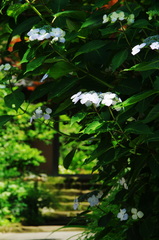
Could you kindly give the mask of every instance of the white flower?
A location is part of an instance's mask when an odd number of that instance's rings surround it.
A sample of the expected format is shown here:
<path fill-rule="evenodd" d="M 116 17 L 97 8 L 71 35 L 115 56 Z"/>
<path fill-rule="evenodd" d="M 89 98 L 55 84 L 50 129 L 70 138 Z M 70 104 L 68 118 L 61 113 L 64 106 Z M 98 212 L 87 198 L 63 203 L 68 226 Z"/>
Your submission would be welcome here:
<path fill-rule="evenodd" d="M 118 14 L 118 19 L 121 21 L 125 19 L 125 15 L 123 11 L 120 11 Z"/>
<path fill-rule="evenodd" d="M 101 94 L 101 95 L 103 99 L 101 103 L 107 106 L 109 106 L 113 105 L 114 101 L 114 99 L 118 96 L 114 93 L 110 92 L 108 92 Z"/>
<path fill-rule="evenodd" d="M 134 14 L 130 14 L 127 19 L 127 24 L 129 25 L 133 23 L 134 23 L 135 18 Z"/>
<path fill-rule="evenodd" d="M 91 106 L 93 104 L 97 107 L 98 107 L 101 101 L 101 99 L 98 94 L 99 93 L 93 92 L 95 91 L 91 91 L 89 92 L 88 92 L 81 94 L 80 99 L 81 104 L 85 104 L 87 106 Z"/>
<path fill-rule="evenodd" d="M 39 107 L 39 108 L 35 110 L 35 119 L 40 118 L 41 118 L 43 114 L 43 110 L 42 112 L 41 107 Z"/>
<path fill-rule="evenodd" d="M 107 23 L 109 20 L 109 18 L 106 13 L 105 15 L 104 13 L 103 18 L 103 22 L 101 23 Z"/>
<path fill-rule="evenodd" d="M 12 66 L 8 63 L 7 63 L 5 64 L 4 65 L 4 70 L 9 70 L 11 67 Z"/>
<path fill-rule="evenodd" d="M 79 205 L 78 198 L 75 198 L 74 200 L 73 209 L 76 210 L 78 209 Z"/>
<path fill-rule="evenodd" d="M 64 43 L 65 43 L 66 39 L 65 41 L 65 38 L 61 37 L 59 38 L 59 42 Z"/>
<path fill-rule="evenodd" d="M 158 51 L 159 47 L 159 42 L 153 42 L 150 46 L 150 47 L 152 50 L 157 49 Z"/>
<path fill-rule="evenodd" d="M 1 64 L 0 67 L 0 71 L 4 70 L 7 71 L 11 69 L 11 65 L 8 63 L 4 63 L 6 64 Z"/>
<path fill-rule="evenodd" d="M 75 94 L 71 97 L 72 102 L 75 104 L 80 100 L 80 97 L 82 93 L 81 91 Z"/>
<path fill-rule="evenodd" d="M 88 202 L 89 202 L 91 207 L 95 206 L 99 204 L 99 200 L 98 197 L 97 197 L 94 195 L 92 195 L 92 196 L 88 198 Z"/>
<path fill-rule="evenodd" d="M 117 215 L 117 219 L 118 218 L 121 220 L 119 221 L 124 221 L 128 219 L 128 214 L 126 213 L 126 209 L 120 209 L 120 211 Z"/>
<path fill-rule="evenodd" d="M 132 215 L 132 219 L 137 220 L 135 219 L 141 218 L 145 215 L 144 214 L 142 211 L 138 211 L 136 208 L 132 208 L 131 211 Z"/>
<path fill-rule="evenodd" d="M 124 186 L 125 189 L 128 190 L 128 188 L 127 184 L 125 180 L 126 179 L 122 177 L 118 182 L 120 185 Z"/>
<path fill-rule="evenodd" d="M 47 110 L 45 110 L 47 114 L 51 114 L 52 113 L 52 109 L 48 108 L 45 109 Z"/>
<path fill-rule="evenodd" d="M 94 91 L 87 92 L 83 93 L 81 91 L 76 94 L 74 94 L 71 98 L 72 101 L 75 105 L 79 100 L 81 104 L 85 104 L 87 106 L 95 105 L 93 106 L 98 107 L 101 105 L 99 104 L 105 104 L 103 105 L 109 106 L 113 105 L 114 106 L 113 108 L 118 111 L 122 108 L 114 105 L 116 105 L 118 103 L 122 102 L 120 98 L 114 93 L 110 92 L 102 93 L 98 93 Z"/>
<path fill-rule="evenodd" d="M 146 46 L 146 43 L 141 43 L 143 44 L 137 45 L 136 46 L 132 48 L 132 53 L 131 51 L 132 55 L 135 55 L 140 52 L 141 49 Z"/>
<path fill-rule="evenodd" d="M 118 13 L 114 12 L 111 14 L 110 15 L 111 23 L 113 23 L 117 21 L 118 17 Z"/>

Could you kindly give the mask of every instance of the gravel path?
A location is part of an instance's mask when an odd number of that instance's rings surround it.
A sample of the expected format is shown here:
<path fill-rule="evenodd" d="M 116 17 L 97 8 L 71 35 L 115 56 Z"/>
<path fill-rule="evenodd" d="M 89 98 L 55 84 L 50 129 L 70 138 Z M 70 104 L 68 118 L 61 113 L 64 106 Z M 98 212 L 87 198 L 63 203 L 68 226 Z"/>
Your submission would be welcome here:
<path fill-rule="evenodd" d="M 18 232 L 18 233 L 10 231 L 8 232 L 0 232 L 0 240 L 68 240 L 66 239 L 73 240 L 77 240 L 78 238 L 84 230 L 81 228 L 76 228 L 72 227 L 68 228 L 64 228 L 61 226 L 40 226 L 38 227 L 23 227 L 23 232 Z"/>
<path fill-rule="evenodd" d="M 29 233 L 0 233 L 0 239 L 3 240 L 68 240 L 66 239 L 70 238 L 70 240 L 77 240 L 80 235 L 81 232 L 82 234 L 82 231 L 61 231 L 57 232 L 53 232 L 55 233 L 49 232 L 39 232 L 33 233 L 35 232 Z"/>

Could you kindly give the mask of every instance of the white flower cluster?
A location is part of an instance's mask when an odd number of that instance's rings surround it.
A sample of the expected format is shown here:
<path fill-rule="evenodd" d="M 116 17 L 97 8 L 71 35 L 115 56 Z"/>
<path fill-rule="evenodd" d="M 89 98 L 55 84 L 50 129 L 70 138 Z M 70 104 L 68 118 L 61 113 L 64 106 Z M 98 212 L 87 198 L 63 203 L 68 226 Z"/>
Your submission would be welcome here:
<path fill-rule="evenodd" d="M 124 189 L 128 190 L 128 186 L 126 182 L 125 178 L 121 177 L 123 178 L 119 179 L 118 183 L 122 186 L 124 187 Z"/>
<path fill-rule="evenodd" d="M 32 41 L 36 40 L 41 41 L 47 39 L 52 38 L 52 42 L 54 42 L 58 41 L 62 43 L 66 42 L 65 41 L 65 31 L 61 30 L 63 29 L 57 28 L 50 28 L 49 26 L 45 26 L 42 28 L 38 28 L 32 29 L 26 34 L 29 36 L 29 40 Z"/>
<path fill-rule="evenodd" d="M 50 119 L 50 115 L 52 112 L 53 111 L 49 108 L 46 108 L 44 112 L 41 108 L 42 107 L 37 108 L 30 119 L 30 123 L 34 122 L 32 121 L 36 119 L 42 118 L 42 117 L 46 120 Z"/>
<path fill-rule="evenodd" d="M 141 211 L 139 211 L 135 208 L 132 208 L 131 211 L 132 215 L 132 219 L 135 220 L 139 219 L 137 218 L 142 218 L 144 215 L 145 214 Z M 126 209 L 120 209 L 120 211 L 117 215 L 117 218 L 121 219 L 120 220 L 120 221 L 124 221 L 128 219 L 128 214 L 126 213 Z"/>
<path fill-rule="evenodd" d="M 0 67 L 0 71 L 4 71 L 2 70 L 7 71 L 11 69 L 11 65 L 8 63 L 4 64 L 1 64 Z"/>
<path fill-rule="evenodd" d="M 156 42 L 153 42 L 149 44 L 144 43 L 137 45 L 132 48 L 132 53 L 131 51 L 132 55 L 135 55 L 140 52 L 140 50 L 146 46 L 148 46 L 153 50 L 159 50 L 159 42 L 158 41 L 154 41 Z"/>
<path fill-rule="evenodd" d="M 103 23 L 105 23 L 109 22 L 114 23 L 118 20 L 123 21 L 123 20 L 127 20 L 127 24 L 129 25 L 133 23 L 134 23 L 135 16 L 134 15 L 134 14 L 127 15 L 127 13 L 126 15 L 123 11 L 119 11 L 117 12 L 113 12 L 108 15 L 106 14 L 103 15 Z"/>
<path fill-rule="evenodd" d="M 114 93 L 110 92 L 102 93 L 98 93 L 94 91 L 86 92 L 82 93 L 81 91 L 75 94 L 70 98 L 75 105 L 79 100 L 81 104 L 85 104 L 87 107 L 93 105 L 96 107 L 99 107 L 100 105 L 100 104 L 108 106 L 115 105 L 118 103 L 122 102 L 120 98 Z M 116 106 L 115 109 L 115 110 L 119 111 L 121 108 Z"/>

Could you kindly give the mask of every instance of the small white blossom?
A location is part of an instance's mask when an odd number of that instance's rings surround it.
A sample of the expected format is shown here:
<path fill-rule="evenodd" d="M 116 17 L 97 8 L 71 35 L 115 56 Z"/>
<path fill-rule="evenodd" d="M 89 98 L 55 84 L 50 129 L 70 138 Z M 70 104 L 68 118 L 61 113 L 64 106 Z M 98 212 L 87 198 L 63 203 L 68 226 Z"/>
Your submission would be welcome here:
<path fill-rule="evenodd" d="M 97 107 L 99 106 L 101 99 L 100 99 L 98 94 L 96 92 L 92 91 L 90 92 L 88 92 L 81 94 L 80 99 L 81 104 L 85 104 L 87 106 L 91 106 L 93 104 Z"/>
<path fill-rule="evenodd" d="M 159 47 L 159 42 L 153 42 L 150 46 L 150 47 L 152 50 L 157 49 L 158 51 Z"/>
<path fill-rule="evenodd" d="M 103 23 L 107 23 L 109 20 L 109 18 L 106 13 L 105 15 L 104 13 L 103 18 Z"/>
<path fill-rule="evenodd" d="M 118 17 L 118 13 L 114 12 L 111 14 L 110 15 L 111 23 L 113 23 L 117 21 Z"/>
<path fill-rule="evenodd" d="M 136 46 L 132 48 L 132 53 L 131 51 L 132 55 L 135 55 L 140 52 L 141 49 L 146 46 L 146 43 L 141 43 L 143 44 L 137 45 Z"/>
<path fill-rule="evenodd" d="M 127 24 L 129 25 L 134 23 L 135 19 L 135 18 L 134 14 L 130 14 L 127 18 Z"/>
<path fill-rule="evenodd" d="M 125 15 L 123 11 L 120 11 L 118 14 L 118 18 L 121 22 L 122 21 L 125 19 Z"/>
<path fill-rule="evenodd" d="M 7 71 L 11 69 L 11 65 L 8 63 L 4 63 L 6 64 L 1 64 L 0 67 L 0 71 L 5 70 L 3 71 Z"/>
<path fill-rule="evenodd" d="M 11 66 L 9 63 L 5 63 L 7 64 L 4 64 L 4 70 L 10 70 Z"/>
<path fill-rule="evenodd" d="M 78 198 L 75 198 L 74 200 L 73 209 L 76 210 L 78 209 L 79 205 Z"/>
<path fill-rule="evenodd" d="M 80 97 L 82 93 L 81 91 L 75 94 L 71 97 L 72 102 L 75 104 L 80 100 Z"/>
<path fill-rule="evenodd" d="M 121 220 L 119 221 L 124 221 L 128 219 L 128 214 L 126 213 L 126 209 L 120 209 L 120 211 L 117 215 L 117 219 L 118 218 Z"/>
<path fill-rule="evenodd" d="M 98 197 L 97 197 L 94 195 L 92 195 L 92 196 L 88 198 L 88 202 L 89 202 L 91 207 L 95 206 L 99 204 L 99 200 Z"/>
<path fill-rule="evenodd" d="M 47 110 L 45 110 L 47 114 L 51 114 L 52 113 L 52 109 L 48 108 L 45 109 Z"/>
<path fill-rule="evenodd" d="M 128 188 L 127 184 L 125 180 L 126 179 L 122 177 L 118 182 L 119 184 L 123 186 L 127 191 L 128 189 Z"/>
<path fill-rule="evenodd" d="M 114 101 L 114 99 L 118 96 L 114 93 L 110 92 L 105 92 L 107 93 L 103 93 L 102 96 L 103 99 L 101 103 L 107 106 L 109 106 L 113 105 Z"/>
<path fill-rule="evenodd" d="M 141 218 L 145 215 L 144 214 L 142 211 L 138 211 L 136 208 L 132 208 L 131 211 L 132 215 L 132 219 L 137 220 L 135 219 Z"/>

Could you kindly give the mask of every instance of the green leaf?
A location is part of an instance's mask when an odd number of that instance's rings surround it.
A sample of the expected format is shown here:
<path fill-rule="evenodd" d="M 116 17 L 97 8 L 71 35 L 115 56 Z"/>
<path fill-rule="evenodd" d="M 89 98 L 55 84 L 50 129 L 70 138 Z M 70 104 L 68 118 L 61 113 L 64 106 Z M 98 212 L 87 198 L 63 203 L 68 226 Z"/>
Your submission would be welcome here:
<path fill-rule="evenodd" d="M 111 219 L 113 215 L 112 212 L 109 212 L 109 213 L 105 215 L 100 218 L 99 218 L 98 222 L 98 226 L 101 227 L 106 227 L 106 226 L 109 222 Z"/>
<path fill-rule="evenodd" d="M 88 164 L 89 163 L 95 159 L 96 159 L 102 155 L 102 154 L 106 152 L 105 144 L 103 143 L 101 144 L 92 152 L 90 157 L 86 159 L 85 158 L 84 164 Z"/>
<path fill-rule="evenodd" d="M 86 13 L 82 11 L 72 10 L 68 11 L 65 11 L 59 12 L 55 14 L 54 13 L 54 17 L 56 17 L 56 18 L 61 16 L 64 17 L 66 16 L 72 18 L 80 20 L 84 21 L 83 20 L 85 19 L 86 15 Z"/>
<path fill-rule="evenodd" d="M 155 90 L 159 90 L 159 77 L 157 75 L 156 78 L 153 84 L 153 86 Z"/>
<path fill-rule="evenodd" d="M 29 5 L 28 3 L 20 4 L 22 3 L 15 3 L 17 4 L 10 5 L 8 9 L 7 10 L 7 15 L 14 18 L 15 20 L 16 23 L 17 21 L 17 17 L 23 12 L 28 9 Z"/>
<path fill-rule="evenodd" d="M 158 104 L 154 106 L 143 121 L 144 123 L 148 123 L 156 119 L 157 118 L 159 118 L 159 104 Z"/>
<path fill-rule="evenodd" d="M 120 107 L 124 107 L 132 105 L 150 96 L 154 94 L 159 93 L 159 91 L 155 90 L 152 90 L 138 94 L 135 95 L 129 98 L 122 103 L 118 105 L 122 106 Z"/>
<path fill-rule="evenodd" d="M 48 56 L 42 56 L 40 57 L 35 59 L 27 64 L 25 73 L 32 71 L 39 67 L 41 64 L 42 66 L 42 64 L 46 58 Z"/>
<path fill-rule="evenodd" d="M 52 88 L 52 82 L 47 82 L 37 87 L 31 94 L 29 98 L 29 102 L 33 102 L 38 99 L 44 96 L 49 93 L 51 86 Z"/>
<path fill-rule="evenodd" d="M 6 106 L 13 109 L 18 110 L 18 109 L 24 101 L 25 97 L 23 93 L 18 89 L 14 91 L 8 95 L 5 96 L 4 99 Z"/>
<path fill-rule="evenodd" d="M 54 82 L 53 82 L 51 87 L 50 90 L 48 98 L 49 99 L 57 97 L 58 98 L 63 95 L 66 96 L 66 93 L 70 92 L 68 91 L 74 88 L 77 82 L 77 79 L 76 78 L 72 79 L 73 78 L 68 79 L 68 78 L 66 79 L 61 79 L 57 80 Z"/>
<path fill-rule="evenodd" d="M 159 140 L 159 131 L 157 131 L 153 134 L 148 136 L 146 140 L 148 141 L 146 142 L 158 142 Z"/>
<path fill-rule="evenodd" d="M 4 116 L 0 116 L 0 127 L 1 127 L 7 122 L 11 120 L 14 116 L 15 115 L 2 115 Z"/>
<path fill-rule="evenodd" d="M 102 36 L 105 36 L 118 32 L 118 29 L 113 26 L 114 27 L 107 27 L 103 29 L 98 30 L 101 32 Z"/>
<path fill-rule="evenodd" d="M 72 151 L 68 153 L 66 157 L 64 159 L 63 164 L 66 170 L 67 169 L 68 169 L 71 163 L 76 151 L 76 149 L 73 149 Z"/>
<path fill-rule="evenodd" d="M 151 24 L 145 19 L 138 19 L 140 20 L 136 20 L 134 23 L 133 25 L 132 23 L 132 27 L 135 28 L 141 28 L 139 29 L 145 28 L 149 25 Z"/>
<path fill-rule="evenodd" d="M 143 62 L 135 65 L 128 69 L 124 69 L 124 71 L 133 71 L 131 70 L 138 71 L 146 71 L 154 69 L 159 69 L 159 60 L 153 59 L 152 58 L 151 62 Z"/>
<path fill-rule="evenodd" d="M 24 54 L 22 58 L 20 63 L 22 64 L 23 63 L 28 62 L 35 57 L 35 52 L 36 52 L 34 48 L 33 47 L 29 47 L 31 48 L 28 48 L 26 52 Z"/>
<path fill-rule="evenodd" d="M 138 134 L 153 134 L 153 133 L 149 127 L 147 127 L 149 126 L 141 122 L 133 122 L 129 124 L 128 124 L 125 129 L 126 132 Z"/>
<path fill-rule="evenodd" d="M 72 125 L 77 122 L 79 122 L 84 119 L 87 114 L 86 112 L 80 112 L 76 114 L 71 118 L 71 125 Z"/>
<path fill-rule="evenodd" d="M 54 1 L 50 1 L 50 3 L 49 3 L 51 8 L 53 11 L 54 12 L 61 12 L 64 8 L 65 10 L 65 8 L 69 2 L 69 0 L 52 0 Z"/>
<path fill-rule="evenodd" d="M 39 23 L 40 19 L 38 16 L 34 16 L 34 17 L 29 18 L 26 20 L 18 24 L 18 26 L 13 30 L 12 35 L 13 36 L 20 35 L 25 32 L 30 30 L 33 26 L 34 25 L 38 23 Z"/>
<path fill-rule="evenodd" d="M 101 15 L 99 16 L 94 17 L 96 16 L 94 16 L 87 19 L 86 20 L 86 21 L 82 24 L 81 29 L 84 28 L 86 28 L 91 27 L 91 28 L 102 25 L 102 19 Z"/>
<path fill-rule="evenodd" d="M 69 99 L 66 100 L 60 104 L 59 105 L 57 109 L 53 112 L 53 115 L 58 115 L 67 109 L 72 105 L 72 101 Z"/>
<path fill-rule="evenodd" d="M 101 48 L 107 44 L 103 41 L 101 40 L 94 40 L 92 41 L 87 43 L 82 46 L 78 51 L 77 53 L 76 51 L 75 57 L 79 56 L 79 55 L 93 51 Z"/>
<path fill-rule="evenodd" d="M 111 1 L 109 0 L 96 0 L 95 5 L 94 3 L 94 7 L 95 9 L 101 7 Z"/>
<path fill-rule="evenodd" d="M 86 128 L 84 130 L 84 134 L 90 134 L 94 133 L 97 129 L 103 125 L 103 123 L 99 121 L 93 121 L 92 123 L 88 124 Z"/>
<path fill-rule="evenodd" d="M 128 55 L 128 50 L 126 49 L 124 50 L 119 51 L 113 58 L 112 61 L 112 70 L 114 71 L 127 59 Z"/>
<path fill-rule="evenodd" d="M 59 62 L 57 63 L 56 63 L 49 69 L 48 74 L 55 79 L 57 79 L 61 77 L 66 75 L 75 70 L 75 67 L 70 64 L 71 63 L 63 62 Z"/>

